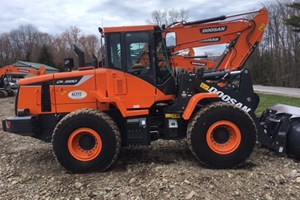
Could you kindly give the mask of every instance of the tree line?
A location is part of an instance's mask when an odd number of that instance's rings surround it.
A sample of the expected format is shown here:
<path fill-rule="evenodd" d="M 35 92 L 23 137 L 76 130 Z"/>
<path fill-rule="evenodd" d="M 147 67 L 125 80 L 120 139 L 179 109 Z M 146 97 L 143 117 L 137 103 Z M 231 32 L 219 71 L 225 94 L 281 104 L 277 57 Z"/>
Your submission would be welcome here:
<path fill-rule="evenodd" d="M 26 61 L 43 63 L 57 68 L 62 71 L 64 70 L 63 63 L 65 58 L 76 58 L 77 56 L 74 51 L 74 45 L 76 45 L 84 51 L 86 60 L 90 62 L 93 58 L 93 53 L 96 57 L 100 55 L 100 36 L 83 34 L 79 28 L 72 26 L 61 34 L 55 36 L 50 34 L 41 32 L 37 28 L 30 24 L 22 25 L 16 29 L 11 30 L 10 32 L 1 34 L 0 37 L 0 66 L 12 64 L 19 60 Z"/>
<path fill-rule="evenodd" d="M 270 3 L 266 6 L 270 13 L 269 24 L 265 32 L 264 39 L 245 65 L 251 69 L 255 84 L 272 85 L 290 87 L 300 87 L 300 16 L 300 3 L 292 0 L 279 0 Z M 81 48 L 85 53 L 85 57 L 87 61 L 93 60 L 93 54 L 100 59 L 101 52 L 100 43 L 100 35 L 85 35 L 79 28 L 72 26 L 61 34 L 55 36 L 48 33 L 40 32 L 34 25 L 27 24 L 0 35 L 0 66 L 14 63 L 18 60 L 38 62 L 52 66 L 63 70 L 63 63 L 64 59 L 69 57 L 76 58 L 77 56 L 74 52 L 74 44 Z M 187 10 L 182 9 L 180 10 L 168 10 L 170 11 L 155 10 L 152 12 L 151 19 L 146 20 L 147 23 L 164 24 L 170 24 L 176 21 L 187 21 L 189 14 Z"/>
<path fill-rule="evenodd" d="M 276 1 L 266 5 L 270 13 L 268 26 L 265 32 L 264 39 L 246 64 L 252 71 L 252 75 L 255 83 L 258 84 L 291 87 L 300 87 L 300 34 L 299 30 L 300 24 L 300 3 L 295 2 L 292 0 L 287 0 L 283 1 Z"/>

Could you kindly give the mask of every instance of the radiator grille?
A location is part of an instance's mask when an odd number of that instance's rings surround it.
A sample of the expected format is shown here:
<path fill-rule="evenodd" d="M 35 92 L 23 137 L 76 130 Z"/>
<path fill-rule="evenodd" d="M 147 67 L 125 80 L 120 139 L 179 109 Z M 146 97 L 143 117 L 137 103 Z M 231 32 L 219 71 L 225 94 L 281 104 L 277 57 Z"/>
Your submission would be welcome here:
<path fill-rule="evenodd" d="M 43 82 L 42 85 L 41 100 L 42 112 L 51 112 L 51 104 L 50 89 L 49 82 Z"/>

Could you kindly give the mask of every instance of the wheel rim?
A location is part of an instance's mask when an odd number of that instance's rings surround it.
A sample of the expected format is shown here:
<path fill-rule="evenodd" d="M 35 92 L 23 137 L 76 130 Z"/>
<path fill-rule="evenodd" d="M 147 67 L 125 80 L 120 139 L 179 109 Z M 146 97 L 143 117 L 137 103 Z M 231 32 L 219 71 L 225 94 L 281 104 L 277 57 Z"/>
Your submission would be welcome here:
<path fill-rule="evenodd" d="M 100 136 L 95 130 L 88 128 L 80 128 L 73 131 L 68 139 L 68 148 L 71 155 L 78 160 L 83 161 L 90 161 L 96 158 L 100 153 L 102 149 L 102 140 Z"/>
<path fill-rule="evenodd" d="M 210 147 L 210 149 L 219 154 L 225 155 L 234 152 L 239 146 L 241 142 L 241 133 L 239 128 L 233 123 L 229 121 L 225 120 L 221 121 L 216 122 L 210 126 L 207 132 L 206 138 L 208 146 Z"/>

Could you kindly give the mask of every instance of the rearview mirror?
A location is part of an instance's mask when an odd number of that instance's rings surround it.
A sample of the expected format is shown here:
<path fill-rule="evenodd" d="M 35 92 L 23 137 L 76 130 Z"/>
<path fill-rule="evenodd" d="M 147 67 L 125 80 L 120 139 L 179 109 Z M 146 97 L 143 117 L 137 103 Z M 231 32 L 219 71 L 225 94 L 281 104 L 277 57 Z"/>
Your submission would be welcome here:
<path fill-rule="evenodd" d="M 74 59 L 72 58 L 65 58 L 64 61 L 64 66 L 66 70 L 71 71 L 74 67 Z"/>

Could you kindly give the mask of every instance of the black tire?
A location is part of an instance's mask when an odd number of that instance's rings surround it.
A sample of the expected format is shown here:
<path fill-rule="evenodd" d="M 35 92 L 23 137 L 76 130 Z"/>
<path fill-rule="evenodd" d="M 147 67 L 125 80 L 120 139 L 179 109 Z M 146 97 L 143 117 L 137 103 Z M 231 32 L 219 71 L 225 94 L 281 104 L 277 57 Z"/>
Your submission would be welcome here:
<path fill-rule="evenodd" d="M 3 90 L 0 90 L 0 98 L 4 98 L 5 95 L 4 94 Z"/>
<path fill-rule="evenodd" d="M 100 111 L 89 109 L 84 109 L 67 114 L 57 125 L 53 134 L 52 141 L 54 153 L 60 164 L 67 169 L 73 172 L 105 171 L 111 166 L 116 159 L 120 151 L 121 145 L 121 139 L 120 132 L 115 122 L 106 114 Z M 91 155 L 88 154 L 92 151 Z"/>
<path fill-rule="evenodd" d="M 0 98 L 4 98 L 8 97 L 8 92 L 5 90 L 0 90 Z"/>
<path fill-rule="evenodd" d="M 15 92 L 12 90 L 7 90 L 8 96 L 9 97 L 15 96 Z"/>
<path fill-rule="evenodd" d="M 223 102 L 216 102 L 208 105 L 203 108 L 195 114 L 188 124 L 187 135 L 188 144 L 194 156 L 203 164 L 211 168 L 234 168 L 239 166 L 249 157 L 253 150 L 255 145 L 257 130 L 253 120 L 248 113 L 233 105 Z"/>

